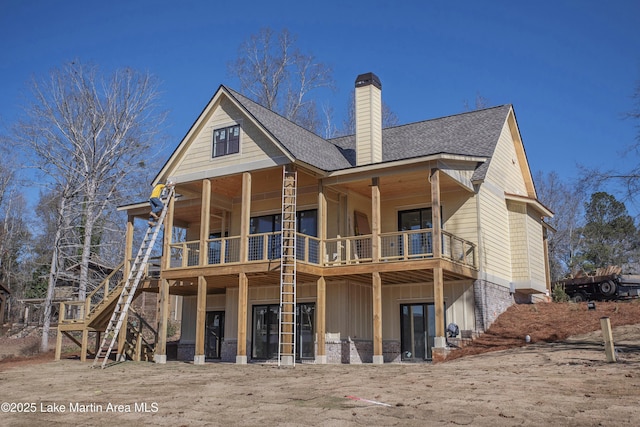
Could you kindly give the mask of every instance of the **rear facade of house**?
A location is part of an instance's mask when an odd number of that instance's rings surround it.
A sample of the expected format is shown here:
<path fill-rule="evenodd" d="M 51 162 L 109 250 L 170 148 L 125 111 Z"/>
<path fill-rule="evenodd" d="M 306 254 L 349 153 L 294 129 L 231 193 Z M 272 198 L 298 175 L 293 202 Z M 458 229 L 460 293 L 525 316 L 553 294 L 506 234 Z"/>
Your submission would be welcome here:
<path fill-rule="evenodd" d="M 355 82 L 356 134 L 326 141 L 226 87 L 221 85 L 156 178 L 155 182 L 174 181 L 177 196 L 169 200 L 165 222 L 160 277 L 145 290 L 159 292 L 159 339 L 154 358 L 160 364 L 167 360 L 166 332 L 171 294 L 181 299 L 181 333 L 177 348 L 178 359 L 202 363 L 210 361 L 246 362 L 282 360 L 283 340 L 293 362 L 336 363 L 383 363 L 433 360 L 443 356 L 453 338 L 447 337 L 447 326 L 454 323 L 466 337 L 483 332 L 511 303 L 531 301 L 549 291 L 544 218 L 552 214 L 538 202 L 512 105 L 506 105 L 385 129 L 381 128 L 381 82 L 374 73 L 359 75 Z M 129 216 L 129 232 L 146 225 L 149 205 L 142 203 L 121 207 Z M 127 259 L 134 253 L 133 237 L 128 239 Z"/>

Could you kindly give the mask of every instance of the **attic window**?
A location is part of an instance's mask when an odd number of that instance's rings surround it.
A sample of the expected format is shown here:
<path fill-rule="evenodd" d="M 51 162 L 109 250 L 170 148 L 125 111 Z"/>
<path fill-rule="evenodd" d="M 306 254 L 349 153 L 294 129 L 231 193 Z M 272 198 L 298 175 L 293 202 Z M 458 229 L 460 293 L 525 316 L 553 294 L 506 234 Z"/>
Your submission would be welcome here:
<path fill-rule="evenodd" d="M 213 144 L 212 157 L 218 157 L 230 154 L 238 153 L 239 151 L 240 125 L 234 125 L 214 130 L 213 135 Z"/>

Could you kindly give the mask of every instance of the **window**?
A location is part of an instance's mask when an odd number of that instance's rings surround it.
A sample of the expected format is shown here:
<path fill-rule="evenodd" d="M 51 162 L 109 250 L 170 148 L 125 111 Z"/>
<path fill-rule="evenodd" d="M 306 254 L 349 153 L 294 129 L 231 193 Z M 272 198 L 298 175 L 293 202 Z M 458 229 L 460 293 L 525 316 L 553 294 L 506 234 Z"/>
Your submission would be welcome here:
<path fill-rule="evenodd" d="M 236 125 L 214 130 L 213 137 L 213 148 L 212 157 L 218 157 L 239 152 L 240 126 L 237 125 Z"/>
<path fill-rule="evenodd" d="M 268 215 L 255 217 L 250 218 L 250 234 L 273 233 L 281 231 L 281 214 Z M 305 210 L 297 212 L 297 222 L 296 226 L 299 233 L 311 236 L 317 236 L 317 210 Z M 259 237 L 249 237 L 249 261 L 264 259 L 263 249 L 263 236 Z M 281 241 L 281 236 L 279 234 L 268 236 L 269 259 L 276 259 L 280 258 Z M 310 248 L 309 258 L 313 262 L 317 262 L 317 248 Z M 299 241 L 298 245 L 303 244 L 305 240 Z M 299 246 L 301 252 L 305 249 Z"/>

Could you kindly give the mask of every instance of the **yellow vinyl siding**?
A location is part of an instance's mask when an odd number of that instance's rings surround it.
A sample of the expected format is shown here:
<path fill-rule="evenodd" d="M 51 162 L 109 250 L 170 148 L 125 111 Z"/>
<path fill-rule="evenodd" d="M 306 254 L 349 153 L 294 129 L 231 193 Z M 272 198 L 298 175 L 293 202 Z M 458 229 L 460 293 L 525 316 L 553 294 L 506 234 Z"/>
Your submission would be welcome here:
<path fill-rule="evenodd" d="M 510 233 L 512 258 L 511 262 L 512 266 L 512 281 L 517 282 L 529 281 L 530 277 L 530 270 L 529 266 L 530 260 L 529 246 L 530 248 L 526 218 L 526 205 L 517 203 L 509 203 L 509 227 Z"/>
<path fill-rule="evenodd" d="M 400 316 L 400 305 L 415 303 L 433 303 L 433 283 L 416 283 L 414 284 L 402 284 L 382 287 L 382 310 L 383 340 L 394 340 L 399 341 L 401 337 Z M 473 288 L 473 282 L 460 281 L 446 284 L 444 288 L 444 294 L 446 309 L 445 315 L 447 324 L 452 322 L 457 324 L 460 329 L 475 329 L 475 322 Z"/>
<path fill-rule="evenodd" d="M 530 262 L 530 273 L 532 281 L 538 285 L 541 289 L 546 287 L 546 270 L 545 263 L 542 226 L 539 213 L 530 208 L 528 208 L 526 220 L 528 237 Z"/>
<path fill-rule="evenodd" d="M 275 158 L 282 157 L 280 150 L 266 138 L 264 134 L 229 101 L 224 98 L 193 136 L 188 145 L 185 153 L 171 175 L 176 177 L 205 173 L 209 176 L 217 176 L 216 170 L 224 170 L 224 168 L 237 168 L 243 164 L 250 164 L 263 161 L 262 165 L 277 165 Z M 213 130 L 229 126 L 240 123 L 240 148 L 239 153 L 213 158 L 212 153 Z"/>
<path fill-rule="evenodd" d="M 511 259 L 508 216 L 504 197 L 496 194 L 494 190 L 487 188 L 486 184 L 480 188 L 480 197 L 482 245 L 481 250 L 483 254 L 482 264 L 479 268 L 486 273 L 500 277 L 506 281 L 510 281 L 511 275 Z"/>
<path fill-rule="evenodd" d="M 460 192 L 460 193 L 448 195 L 442 202 L 443 210 L 443 221 L 444 219 L 443 229 L 456 236 L 472 242 L 477 242 L 477 232 L 476 199 L 474 195 L 471 195 L 467 192 Z"/>
<path fill-rule="evenodd" d="M 518 195 L 527 196 L 527 191 L 512 137 L 509 124 L 505 122 L 489 166 L 485 182 L 489 182 L 494 184 L 504 192 Z"/>

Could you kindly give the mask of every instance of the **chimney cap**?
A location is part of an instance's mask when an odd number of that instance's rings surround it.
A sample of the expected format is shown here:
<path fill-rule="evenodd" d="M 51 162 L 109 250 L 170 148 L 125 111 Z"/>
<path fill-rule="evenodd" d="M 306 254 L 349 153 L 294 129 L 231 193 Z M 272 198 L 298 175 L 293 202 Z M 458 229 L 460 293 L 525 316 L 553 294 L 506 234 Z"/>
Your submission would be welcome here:
<path fill-rule="evenodd" d="M 373 85 L 379 89 L 383 88 L 382 87 L 380 80 L 377 75 L 371 72 L 362 74 L 357 76 L 355 83 L 355 87 L 361 87 L 369 85 Z"/>

